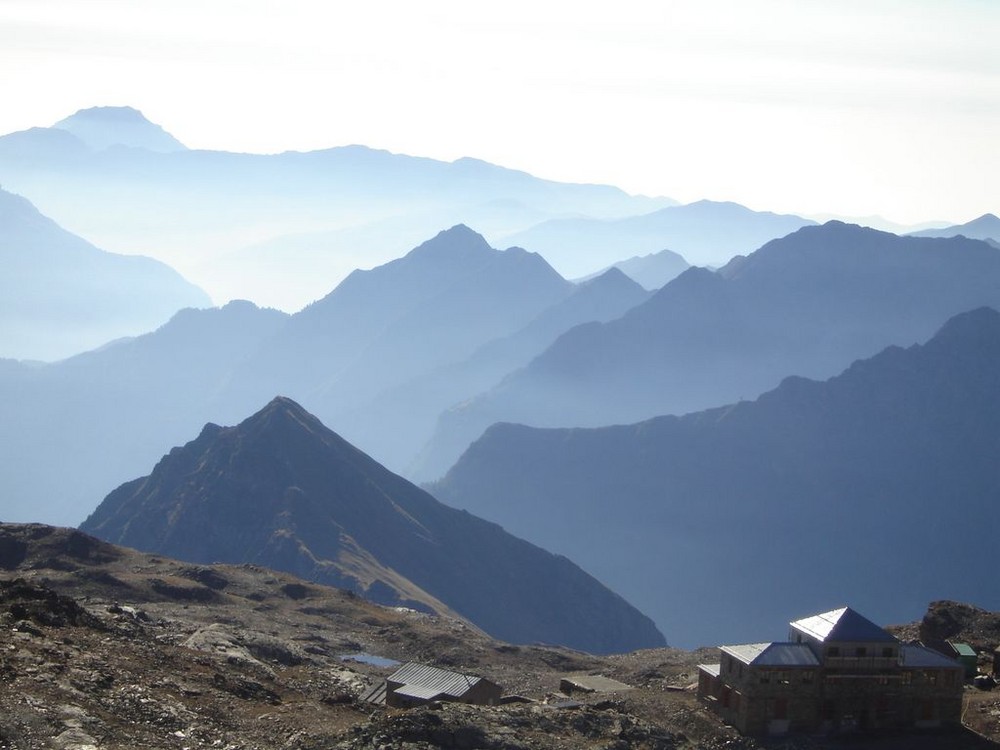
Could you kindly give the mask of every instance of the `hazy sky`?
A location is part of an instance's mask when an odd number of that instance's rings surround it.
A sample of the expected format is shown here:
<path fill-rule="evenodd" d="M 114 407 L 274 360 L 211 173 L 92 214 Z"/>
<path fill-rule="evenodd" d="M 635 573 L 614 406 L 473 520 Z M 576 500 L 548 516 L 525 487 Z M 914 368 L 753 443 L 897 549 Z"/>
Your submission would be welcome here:
<path fill-rule="evenodd" d="M 395 0 L 352 3 L 284 0 L 0 0 L 0 134 L 54 122 L 83 107 L 131 104 L 191 147 L 259 152 L 314 149 L 354 143 L 449 160 L 467 155 L 559 180 L 613 183 L 631 192 L 695 199 L 736 200 L 753 208 L 802 213 L 879 214 L 902 223 L 936 219 L 965 221 L 988 211 L 1000 212 L 1000 0 L 674 0 L 564 3 L 516 0 L 494 3 Z"/>

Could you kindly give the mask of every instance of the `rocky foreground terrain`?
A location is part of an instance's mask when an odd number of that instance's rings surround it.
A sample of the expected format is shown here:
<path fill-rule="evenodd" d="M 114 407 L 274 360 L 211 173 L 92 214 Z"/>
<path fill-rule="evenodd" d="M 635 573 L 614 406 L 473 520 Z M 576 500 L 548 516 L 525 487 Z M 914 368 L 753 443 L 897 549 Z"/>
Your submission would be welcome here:
<path fill-rule="evenodd" d="M 657 649 L 604 658 L 546 646 L 515 646 L 490 639 L 466 622 L 371 604 L 354 595 L 254 566 L 194 566 L 117 547 L 76 532 L 42 525 L 0 525 L 0 750 L 116 750 L 120 749 L 321 750 L 360 748 L 374 750 L 580 748 L 668 750 L 838 747 L 822 737 L 760 743 L 740 737 L 697 703 L 693 690 L 697 662 L 712 659 L 712 653 Z M 424 662 L 488 677 L 528 700 L 492 708 L 450 704 L 401 711 L 359 702 L 362 691 L 394 670 L 365 662 L 358 654 Z M 943 735 L 879 738 L 849 747 L 962 748 L 999 747 L 988 739 L 968 731 Z M 634 686 L 634 690 L 585 696 L 572 706 L 558 690 L 560 676 L 575 672 L 600 673 Z M 967 714 L 977 730 L 1000 737 L 1000 695 L 969 689 Z M 991 632 L 973 612 L 976 632 Z"/>

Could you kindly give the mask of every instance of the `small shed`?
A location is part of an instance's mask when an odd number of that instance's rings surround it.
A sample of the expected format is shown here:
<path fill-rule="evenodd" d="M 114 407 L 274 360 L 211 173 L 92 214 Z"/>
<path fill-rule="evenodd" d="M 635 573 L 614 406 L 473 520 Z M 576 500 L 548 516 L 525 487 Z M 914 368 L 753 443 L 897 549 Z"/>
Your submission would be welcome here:
<path fill-rule="evenodd" d="M 498 705 L 503 691 L 500 686 L 482 677 L 452 672 L 431 666 L 412 662 L 405 664 L 387 678 L 384 687 L 384 704 L 391 707 L 405 708 L 437 701 L 448 701 L 482 705 Z"/>
<path fill-rule="evenodd" d="M 950 640 L 945 642 L 949 651 L 949 655 L 960 663 L 964 667 L 966 679 L 975 677 L 978 672 L 978 657 L 977 653 L 973 647 L 967 643 L 955 642 Z"/>

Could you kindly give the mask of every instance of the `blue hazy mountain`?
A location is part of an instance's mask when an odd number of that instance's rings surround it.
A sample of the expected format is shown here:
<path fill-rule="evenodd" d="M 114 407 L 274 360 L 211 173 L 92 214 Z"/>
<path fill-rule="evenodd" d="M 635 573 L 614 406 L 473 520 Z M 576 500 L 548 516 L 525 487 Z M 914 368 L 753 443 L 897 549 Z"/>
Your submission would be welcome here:
<path fill-rule="evenodd" d="M 460 223 L 472 224 L 491 237 L 513 233 L 549 218 L 564 216 L 618 217 L 648 212 L 672 203 L 667 199 L 631 196 L 611 186 L 558 183 L 470 158 L 447 162 L 398 154 L 357 145 L 315 151 L 260 155 L 172 148 L 173 139 L 129 107 L 84 110 L 53 126 L 0 136 L 0 184 L 25 196 L 66 228 L 116 252 L 142 252 L 170 264 L 218 299 L 243 298 L 293 311 L 324 295 L 355 268 L 370 268 L 398 257 L 441 228 Z M 111 142 L 130 147 L 104 147 Z"/>
<path fill-rule="evenodd" d="M 930 599 L 954 599 L 1000 605 L 992 577 L 970 574 L 981 567 L 983 551 L 992 548 L 1000 514 L 996 500 L 1000 479 L 1000 313 L 984 308 L 953 317 L 927 344 L 889 348 L 825 382 L 791 377 L 757 399 L 678 417 L 659 417 L 633 425 L 587 429 L 539 429 L 510 424 L 493 425 L 431 491 L 446 502 L 502 524 L 508 531 L 573 559 L 651 615 L 673 642 L 684 646 L 770 638 L 774 620 L 847 600 L 885 622 L 913 621 Z"/>
<path fill-rule="evenodd" d="M 117 146 L 146 149 L 150 151 L 169 152 L 186 150 L 185 146 L 159 126 L 146 119 L 141 112 L 130 107 L 96 107 L 82 110 L 54 124 L 53 128 L 66 131 L 74 135 L 87 147 L 94 150 L 101 150 Z"/>
<path fill-rule="evenodd" d="M 831 376 L 858 358 L 870 356 L 891 344 L 907 345 L 927 339 L 943 319 L 979 305 L 1000 306 L 1000 252 L 985 242 L 958 237 L 943 239 L 905 237 L 830 221 L 770 242 L 749 256 L 736 258 L 716 273 L 693 267 L 618 320 L 581 326 L 566 333 L 539 357 L 495 387 L 443 414 L 435 435 L 410 475 L 424 481 L 440 477 L 472 441 L 494 422 L 516 422 L 539 426 L 594 426 L 632 422 L 660 414 L 679 414 L 756 396 L 791 374 L 822 378 Z"/>
<path fill-rule="evenodd" d="M 518 249 L 494 250 L 478 233 L 459 225 L 425 242 L 404 257 L 377 268 L 354 273 L 320 301 L 293 316 L 240 301 L 212 310 L 184 310 L 158 331 L 39 368 L 10 361 L 0 368 L 0 391 L 18 396 L 3 406 L 0 437 L 15 445 L 0 460 L 0 491 L 10 498 L 6 520 L 77 524 L 91 509 L 94 501 L 209 421 L 233 423 L 282 390 L 368 453 L 397 471 L 410 462 L 430 435 L 441 410 L 496 383 L 510 370 L 534 358 L 567 328 L 587 320 L 611 320 L 649 295 L 617 271 L 581 286 L 563 280 L 538 256 Z M 61 455 L 66 471 L 52 472 L 44 468 L 53 455 Z"/>
<path fill-rule="evenodd" d="M 523 327 L 510 335 L 494 338 L 481 346 L 465 359 L 441 366 L 384 390 L 369 401 L 341 411 L 336 418 L 340 429 L 358 443 L 367 446 L 387 464 L 404 470 L 414 462 L 418 451 L 431 437 L 439 414 L 453 404 L 472 397 L 497 383 L 508 373 L 521 367 L 547 348 L 562 333 L 584 322 L 613 320 L 648 298 L 649 293 L 617 269 L 611 269 L 595 279 L 578 284 L 568 295 L 545 309 Z"/>
<path fill-rule="evenodd" d="M 261 348 L 234 387 L 248 389 L 258 403 L 279 385 L 294 396 L 323 404 L 320 413 L 324 419 L 394 386 L 442 366 L 462 361 L 487 341 L 516 332 L 544 310 L 571 294 L 575 287 L 552 270 L 540 256 L 513 247 L 502 252 L 491 247 L 482 236 L 463 225 L 456 225 L 416 247 L 403 257 L 370 270 L 354 272 L 327 295 L 290 318 L 282 330 Z"/>
<path fill-rule="evenodd" d="M 145 469 L 164 452 L 196 431 L 208 419 L 224 421 L 239 418 L 218 405 L 218 393 L 224 389 L 235 368 L 285 321 L 285 313 L 260 309 L 247 302 L 233 302 L 220 309 L 184 309 L 153 333 L 125 339 L 63 361 L 42 365 L 0 360 L 0 441 L 5 447 L 0 464 L 3 521 L 49 521 L 61 525 L 77 524 L 109 490 Z"/>
<path fill-rule="evenodd" d="M 583 218 L 553 219 L 521 232 L 505 237 L 504 241 L 540 252 L 562 274 L 569 277 L 580 277 L 612 264 L 629 254 L 645 255 L 669 248 L 695 265 L 721 265 L 736 255 L 749 253 L 770 240 L 781 237 L 815 222 L 796 216 L 753 211 L 738 204 L 703 200 L 690 204 L 663 208 L 651 213 L 615 219 Z"/>
<path fill-rule="evenodd" d="M 689 268 L 690 264 L 680 255 L 669 250 L 661 251 L 640 256 L 635 256 L 617 262 L 608 267 L 617 269 L 649 291 L 657 290 Z M 604 269 L 600 272 L 581 278 L 576 281 L 587 281 L 603 274 L 609 269 Z"/>
<path fill-rule="evenodd" d="M 279 387 L 310 404 L 310 408 L 354 443 L 397 472 L 405 469 L 430 437 L 440 411 L 495 384 L 511 370 L 530 361 L 562 333 L 580 322 L 613 319 L 649 296 L 636 284 L 617 272 L 579 287 L 560 277 L 540 256 L 514 247 L 501 251 L 491 248 L 484 238 L 464 225 L 458 225 L 419 245 L 404 257 L 371 270 L 354 272 L 327 296 L 297 314 L 234 376 L 228 397 L 242 405 L 261 401 Z"/>
<path fill-rule="evenodd" d="M 0 261 L 3 271 L 0 275 L 0 356 L 23 359 L 56 360 L 93 348 L 117 338 L 148 332 L 161 325 L 182 307 L 210 307 L 211 301 L 206 294 L 163 263 L 147 257 L 107 253 L 58 226 L 23 198 L 0 189 Z"/>
<path fill-rule="evenodd" d="M 1000 218 L 990 212 L 964 224 L 954 225 L 943 228 L 925 230 L 913 233 L 913 236 L 930 237 L 945 237 L 962 236 L 975 239 L 1000 241 Z"/>
<path fill-rule="evenodd" d="M 193 562 L 251 563 L 293 573 L 301 577 L 349 589 L 383 604 L 408 606 L 444 615 L 459 613 L 492 635 L 516 643 L 550 642 L 597 653 L 620 652 L 666 644 L 650 620 L 573 564 L 508 534 L 500 527 L 444 505 L 355 448 L 290 399 L 277 398 L 235 427 L 205 426 L 198 438 L 165 454 L 149 475 L 124 484 L 107 497 L 80 528 L 108 541 Z"/>

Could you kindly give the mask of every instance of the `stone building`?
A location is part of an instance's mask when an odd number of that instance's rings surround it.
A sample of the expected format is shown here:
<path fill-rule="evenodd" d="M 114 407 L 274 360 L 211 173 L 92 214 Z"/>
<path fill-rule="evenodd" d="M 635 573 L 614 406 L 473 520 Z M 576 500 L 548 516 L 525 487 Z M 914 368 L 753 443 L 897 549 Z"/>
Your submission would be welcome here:
<path fill-rule="evenodd" d="M 699 665 L 698 695 L 726 721 L 744 733 L 754 735 L 823 731 L 834 732 L 895 728 L 927 728 L 961 724 L 963 668 L 959 663 L 921 645 L 905 644 L 850 608 L 841 608 L 790 623 L 789 641 L 781 642 L 720 646 L 720 663 Z"/>

